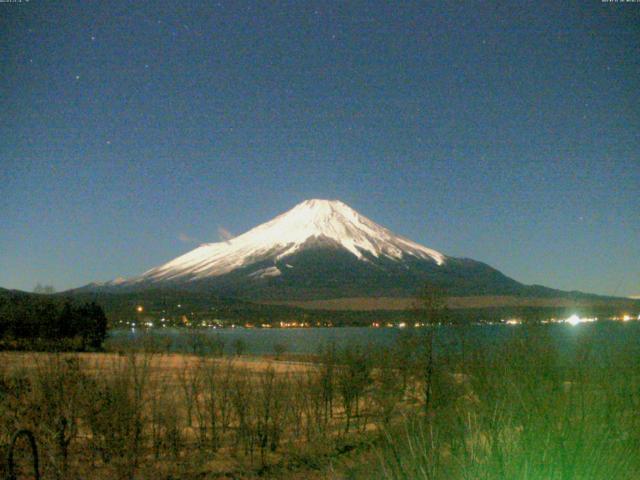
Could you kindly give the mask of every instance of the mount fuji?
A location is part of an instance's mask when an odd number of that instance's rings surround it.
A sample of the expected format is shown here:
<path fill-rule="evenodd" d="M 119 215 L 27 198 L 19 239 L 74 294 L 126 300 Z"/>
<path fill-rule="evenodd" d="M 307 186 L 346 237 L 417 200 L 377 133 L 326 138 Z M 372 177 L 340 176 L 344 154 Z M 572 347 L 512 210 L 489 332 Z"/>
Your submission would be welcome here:
<path fill-rule="evenodd" d="M 216 295 L 258 300 L 308 300 L 353 297 L 410 297 L 426 282 L 442 287 L 451 295 L 527 295 L 546 296 L 558 291 L 535 286 L 525 286 L 483 263 L 468 259 L 451 257 L 398 235 L 362 215 L 341 201 L 312 199 L 304 201 L 285 213 L 238 236 L 222 242 L 203 244 L 187 253 L 131 279 L 120 279 L 102 284 L 90 284 L 84 289 L 110 291 L 135 291 L 165 288 L 212 293 Z"/>

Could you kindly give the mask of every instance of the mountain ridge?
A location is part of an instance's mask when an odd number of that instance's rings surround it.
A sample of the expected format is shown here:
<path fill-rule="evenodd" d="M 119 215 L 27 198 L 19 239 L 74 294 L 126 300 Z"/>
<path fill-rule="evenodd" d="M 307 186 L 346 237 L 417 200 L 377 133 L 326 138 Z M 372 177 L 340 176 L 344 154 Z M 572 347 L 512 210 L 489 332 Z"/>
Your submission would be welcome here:
<path fill-rule="evenodd" d="M 220 242 L 204 244 L 132 279 L 117 279 L 101 284 L 91 284 L 76 290 L 124 292 L 159 288 L 206 293 L 255 301 L 302 301 L 352 297 L 413 297 L 424 284 L 435 285 L 451 296 L 471 296 L 564 297 L 577 294 L 539 286 L 524 285 L 485 263 L 470 259 L 449 256 L 395 234 L 338 200 L 311 199 L 303 201 L 284 213 L 233 238 Z"/>

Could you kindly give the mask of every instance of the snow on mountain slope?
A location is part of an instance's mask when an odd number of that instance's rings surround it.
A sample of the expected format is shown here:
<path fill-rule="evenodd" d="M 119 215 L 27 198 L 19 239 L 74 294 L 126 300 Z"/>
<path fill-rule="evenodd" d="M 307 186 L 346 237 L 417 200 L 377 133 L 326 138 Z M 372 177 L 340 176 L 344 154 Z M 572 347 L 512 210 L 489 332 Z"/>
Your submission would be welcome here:
<path fill-rule="evenodd" d="M 441 266 L 446 260 L 445 255 L 399 236 L 363 216 L 342 202 L 315 199 L 305 201 L 270 221 L 256 227 L 241 235 L 224 242 L 205 244 L 163 265 L 148 271 L 128 283 L 135 283 L 149 281 L 199 280 L 207 277 L 223 275 L 241 267 L 269 259 L 276 261 L 299 251 L 310 243 L 319 244 L 324 243 L 341 246 L 362 261 L 368 261 L 365 254 L 397 260 L 410 256 L 434 262 Z M 256 277 L 275 276 L 282 274 L 276 266 L 254 272 Z"/>

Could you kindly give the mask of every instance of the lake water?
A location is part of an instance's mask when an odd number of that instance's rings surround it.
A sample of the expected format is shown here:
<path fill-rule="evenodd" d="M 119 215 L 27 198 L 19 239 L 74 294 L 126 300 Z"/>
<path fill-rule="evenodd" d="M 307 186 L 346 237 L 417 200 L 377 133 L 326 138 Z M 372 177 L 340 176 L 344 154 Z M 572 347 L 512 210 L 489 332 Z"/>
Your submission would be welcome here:
<path fill-rule="evenodd" d="M 394 343 L 400 335 L 420 335 L 425 329 L 374 328 L 364 327 L 344 327 L 340 328 L 262 329 L 247 329 L 243 328 L 225 329 L 190 330 L 180 329 L 159 329 L 148 331 L 115 330 L 111 332 L 109 341 L 116 343 L 140 342 L 147 338 L 151 338 L 160 345 L 168 345 L 172 351 L 191 352 L 195 336 L 206 339 L 212 343 L 224 341 L 225 352 L 233 353 L 235 343 L 240 339 L 244 345 L 246 353 L 255 354 L 273 354 L 277 344 L 285 346 L 287 353 L 317 353 L 321 347 L 333 344 L 339 348 L 344 346 L 358 344 L 364 346 L 388 346 Z M 619 346 L 640 343 L 640 322 L 618 322 L 602 321 L 574 326 L 567 324 L 552 324 L 530 327 L 519 325 L 473 325 L 455 328 L 446 326 L 437 327 L 437 343 L 442 348 L 454 344 L 462 332 L 467 342 L 476 343 L 489 347 L 503 344 L 516 336 L 543 333 L 547 334 L 561 351 L 571 351 L 585 339 L 591 339 L 595 345 Z"/>

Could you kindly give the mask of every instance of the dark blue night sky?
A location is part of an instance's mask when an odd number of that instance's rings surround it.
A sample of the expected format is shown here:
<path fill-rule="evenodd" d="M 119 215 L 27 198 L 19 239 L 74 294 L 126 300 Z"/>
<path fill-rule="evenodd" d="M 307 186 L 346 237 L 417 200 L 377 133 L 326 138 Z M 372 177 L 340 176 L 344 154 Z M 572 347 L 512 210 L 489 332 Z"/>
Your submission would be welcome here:
<path fill-rule="evenodd" d="M 60 290 L 119 276 L 133 276 L 187 251 L 200 242 L 219 240 L 220 228 L 238 234 L 310 198 L 339 199 L 391 230 L 445 253 L 482 260 L 525 283 L 619 295 L 640 294 L 640 3 L 562 2 L 335 2 L 67 1 L 33 1 L 0 4 L 0 287 L 31 290 L 37 282 L 52 284 Z"/>

